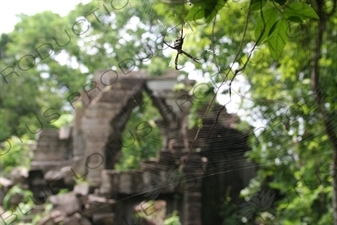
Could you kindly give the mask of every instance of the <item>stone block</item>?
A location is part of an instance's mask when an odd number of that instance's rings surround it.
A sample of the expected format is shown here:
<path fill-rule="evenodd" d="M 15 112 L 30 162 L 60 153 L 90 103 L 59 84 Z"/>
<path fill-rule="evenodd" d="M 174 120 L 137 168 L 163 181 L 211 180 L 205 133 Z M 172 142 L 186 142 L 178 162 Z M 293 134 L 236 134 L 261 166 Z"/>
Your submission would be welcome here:
<path fill-rule="evenodd" d="M 76 157 L 74 158 L 72 163 L 70 167 L 74 176 L 75 176 L 75 179 L 79 179 L 86 174 L 87 170 L 86 165 L 86 157 L 82 156 L 83 157 Z"/>
<path fill-rule="evenodd" d="M 106 129 L 110 127 L 109 120 L 108 122 L 106 118 L 88 118 L 84 117 L 83 119 L 82 117 L 82 129 L 84 133 L 88 129 Z"/>
<path fill-rule="evenodd" d="M 53 222 L 57 224 L 58 223 L 63 222 L 66 217 L 66 216 L 65 212 L 64 212 L 60 210 L 53 210 L 50 214 L 51 219 L 52 217 Z"/>
<path fill-rule="evenodd" d="M 114 85 L 112 90 L 116 89 L 125 90 L 132 90 L 136 87 L 140 87 L 144 81 L 142 80 L 144 79 L 137 79 L 131 78 L 123 77 L 117 81 Z"/>
<path fill-rule="evenodd" d="M 151 187 L 151 183 L 152 179 L 151 172 L 147 171 L 146 171 L 142 173 L 142 178 L 144 185 L 143 191 L 147 191 L 149 189 L 146 187 Z"/>
<path fill-rule="evenodd" d="M 112 213 L 115 202 L 115 200 L 106 198 L 101 196 L 97 196 L 93 194 L 90 194 L 88 197 L 87 203 L 86 205 L 85 214 L 88 215 L 95 213 Z"/>
<path fill-rule="evenodd" d="M 145 161 L 146 162 L 141 162 L 141 171 L 147 171 L 151 172 L 156 171 L 165 171 L 169 170 L 172 166 L 172 164 L 169 164 L 157 162 L 153 162 Z"/>
<path fill-rule="evenodd" d="M 201 196 L 202 196 L 200 192 L 193 192 L 191 193 L 186 193 L 187 197 L 187 201 L 190 202 L 195 202 L 197 203 L 201 201 Z"/>
<path fill-rule="evenodd" d="M 111 102 L 98 101 L 96 102 L 94 103 L 96 104 L 93 104 L 86 109 L 87 110 L 91 109 L 100 111 L 104 112 L 102 111 L 114 111 L 119 109 L 120 108 L 119 105 L 120 103 L 118 102 L 114 104 L 109 103 Z"/>
<path fill-rule="evenodd" d="M 105 225 L 109 225 L 114 224 L 114 217 L 115 217 L 114 213 L 94 213 L 92 217 L 94 223 L 96 224 Z"/>
<path fill-rule="evenodd" d="M 86 178 L 87 181 L 91 186 L 98 187 L 100 186 L 102 182 L 101 181 L 101 173 L 103 169 L 104 171 L 104 165 L 102 162 L 101 164 L 97 163 L 90 163 L 86 165 L 90 165 L 88 167 Z"/>
<path fill-rule="evenodd" d="M 110 70 L 99 70 L 94 73 L 94 80 L 99 88 L 102 89 L 110 85 L 113 85 L 119 78 L 118 73 Z"/>
<path fill-rule="evenodd" d="M 169 80 L 155 80 L 147 81 L 147 86 L 154 92 L 158 92 L 164 90 L 172 90 L 173 86 L 177 83 L 176 77 L 175 79 Z"/>
<path fill-rule="evenodd" d="M 17 183 L 21 183 L 21 184 L 25 182 L 25 181 L 28 176 L 28 170 L 25 168 L 21 168 L 17 167 L 13 169 L 10 173 L 9 178 L 13 184 L 14 185 L 19 184 Z"/>
<path fill-rule="evenodd" d="M 85 183 L 86 184 L 79 184 L 74 186 L 74 190 L 73 191 L 77 197 L 82 196 L 87 196 L 89 195 L 90 187 L 89 185 Z"/>
<path fill-rule="evenodd" d="M 55 188 L 59 190 L 59 189 L 66 188 L 72 189 L 72 188 L 75 184 L 75 182 L 73 178 L 74 177 L 74 173 L 72 172 L 70 167 L 65 167 L 59 170 L 51 170 L 46 172 L 44 176 L 44 178 L 48 183 L 51 189 Z"/>
<path fill-rule="evenodd" d="M 43 218 L 36 224 L 39 225 L 56 225 L 53 221 L 53 219 L 49 216 L 47 216 Z"/>
<path fill-rule="evenodd" d="M 61 140 L 67 140 L 71 137 L 72 127 L 68 126 L 66 127 L 61 127 L 59 131 L 59 137 L 57 137 Z"/>
<path fill-rule="evenodd" d="M 82 225 L 92 225 L 92 223 L 87 219 L 83 217 L 82 217 L 79 224 Z"/>
<path fill-rule="evenodd" d="M 80 224 L 81 219 L 81 215 L 77 213 L 75 213 L 75 214 L 71 216 L 64 219 L 62 225 L 71 225 Z"/>
<path fill-rule="evenodd" d="M 42 142 L 47 141 L 47 142 L 51 140 L 58 140 L 59 131 L 56 129 L 42 129 L 41 131 L 36 134 L 36 140 Z"/>
<path fill-rule="evenodd" d="M 55 209 L 59 210 L 63 210 L 61 211 L 67 214 L 65 215 L 70 215 L 76 212 L 80 212 L 81 210 L 81 205 L 79 200 L 73 192 L 68 192 L 70 193 L 67 193 L 59 195 L 53 195 L 49 197 L 49 201 L 55 206 Z"/>
<path fill-rule="evenodd" d="M 133 193 L 132 192 L 132 176 L 131 174 L 126 172 L 123 172 L 120 174 L 119 181 L 118 189 L 120 193 L 129 194 Z"/>
<path fill-rule="evenodd" d="M 43 149 L 38 147 L 37 150 L 34 151 L 34 161 L 51 161 L 60 160 L 64 160 L 66 159 L 66 155 L 64 150 L 63 152 L 59 147 L 60 146 L 56 146 L 56 148 L 52 148 L 48 149 L 43 148 Z"/>
<path fill-rule="evenodd" d="M 118 171 L 110 170 L 103 170 L 101 173 L 101 177 L 102 183 L 100 187 L 100 193 L 104 194 L 105 195 L 112 195 L 113 193 L 113 173 L 115 173 Z"/>
<path fill-rule="evenodd" d="M 138 193 L 142 191 L 144 187 L 144 183 L 142 179 L 142 172 L 136 171 L 129 171 L 127 172 L 121 172 L 119 176 L 118 185 L 118 189 L 120 193 L 127 194 L 134 194 Z"/>
<path fill-rule="evenodd" d="M 173 162 L 174 164 L 175 159 L 172 152 L 168 151 L 167 151 L 163 150 L 165 151 L 161 151 L 157 154 L 159 154 L 159 163 L 162 164 L 168 164 L 172 165 Z"/>
<path fill-rule="evenodd" d="M 106 128 L 92 129 L 88 129 L 83 132 L 85 136 L 85 139 L 86 143 L 92 142 L 96 143 L 100 143 L 100 147 L 101 146 L 107 141 L 107 139 L 111 132 L 111 127 L 104 127 Z"/>
<path fill-rule="evenodd" d="M 104 102 L 98 102 L 94 105 L 96 106 L 89 107 L 85 112 L 85 116 L 89 118 L 107 118 L 107 120 L 114 117 L 119 111 L 120 110 L 118 104 L 116 104 L 116 106 L 112 108 L 99 105 L 97 104 L 101 104 Z"/>
<path fill-rule="evenodd" d="M 0 177 L 0 183 L 1 187 L 4 187 L 8 188 L 12 186 L 13 186 L 13 182 L 10 180 L 4 177 Z"/>
<path fill-rule="evenodd" d="M 116 104 L 116 107 L 113 108 L 117 109 L 120 109 L 121 107 L 121 106 L 117 104 L 120 104 L 129 97 L 131 97 L 134 93 L 134 91 L 123 90 L 119 89 L 111 89 L 113 90 L 103 93 L 103 94 L 100 100 L 100 102 L 108 102 L 114 105 Z"/>
<path fill-rule="evenodd" d="M 51 160 L 47 160 L 45 161 L 32 161 L 31 164 L 31 170 L 37 170 L 46 171 L 61 168 L 70 164 L 70 162 L 66 160 L 57 160 L 49 161 Z"/>

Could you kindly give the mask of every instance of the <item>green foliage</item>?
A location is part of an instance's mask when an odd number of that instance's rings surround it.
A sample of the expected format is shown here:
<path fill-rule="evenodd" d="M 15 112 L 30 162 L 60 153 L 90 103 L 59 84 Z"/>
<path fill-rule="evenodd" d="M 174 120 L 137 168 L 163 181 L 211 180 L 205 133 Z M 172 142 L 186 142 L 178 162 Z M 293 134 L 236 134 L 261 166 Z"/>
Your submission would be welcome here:
<path fill-rule="evenodd" d="M 230 3 L 225 7 L 218 11 L 218 18 L 213 32 L 210 21 L 205 14 L 200 14 L 209 23 L 201 25 L 197 23 L 203 32 L 198 29 L 201 39 L 199 48 L 206 48 L 215 49 L 219 56 L 215 63 L 220 72 L 227 71 L 227 65 L 235 60 L 242 66 L 248 60 L 247 68 L 243 71 L 243 75 L 250 85 L 249 98 L 253 105 L 243 107 L 248 114 L 251 121 L 265 121 L 259 132 L 254 132 L 255 136 L 251 136 L 250 142 L 253 149 L 249 154 L 250 159 L 259 164 L 258 176 L 252 181 L 251 185 L 246 191 L 247 195 L 251 195 L 266 187 L 277 189 L 286 195 L 287 199 L 277 201 L 278 210 L 263 216 L 266 224 L 332 224 L 331 209 L 331 176 L 326 172 L 322 172 L 325 162 L 329 162 L 331 151 L 331 146 L 321 122 L 321 117 L 315 104 L 314 97 L 311 93 L 310 78 L 310 61 L 307 57 L 315 52 L 313 35 L 317 28 L 318 10 L 306 2 L 298 2 L 276 1 L 256 1 L 251 1 L 249 22 L 246 30 L 244 17 L 249 12 L 242 10 L 248 8 L 248 2 Z M 320 64 L 321 80 L 321 87 L 324 92 L 324 101 L 330 115 L 335 118 L 333 111 L 336 107 L 335 94 L 329 90 L 336 90 L 336 82 L 331 74 L 334 74 L 337 68 L 329 62 L 335 61 L 336 55 L 332 53 L 336 47 L 334 35 L 336 31 L 336 14 L 332 14 L 330 22 L 326 23 L 325 38 L 322 44 Z M 239 53 L 243 49 L 238 49 L 240 45 L 247 46 L 254 36 L 259 47 L 253 51 L 253 56 L 250 60 L 246 55 Z M 215 40 L 214 47 L 206 43 L 202 38 L 211 36 Z M 203 69 L 205 76 L 214 73 L 210 66 Z M 224 37 L 230 40 L 230 46 L 217 41 Z M 206 8 L 206 0 L 202 4 L 197 4 L 193 10 Z M 195 14 L 190 10 L 187 18 L 192 22 Z M 214 56 L 209 55 L 204 58 L 207 65 Z M 317 177 L 312 175 L 319 171 L 319 178 L 323 181 L 320 185 Z M 304 182 L 313 186 L 313 190 L 308 189 Z M 196 118 L 190 119 L 197 125 Z M 248 102 L 243 95 L 242 102 Z M 239 58 L 233 58 L 237 53 Z M 246 32 L 245 36 L 241 35 Z"/>
<path fill-rule="evenodd" d="M 0 148 L 0 170 L 7 174 L 14 168 L 16 167 L 20 167 L 29 168 L 30 164 L 30 162 L 33 156 L 33 152 L 29 146 L 33 144 L 33 141 L 28 140 L 23 137 L 23 139 L 22 137 L 23 143 L 16 137 L 12 137 L 5 142 L 3 143 L 3 147 Z"/>
<path fill-rule="evenodd" d="M 175 210 L 170 216 L 166 217 L 164 221 L 164 225 L 181 225 L 180 220 L 180 218 L 178 214 L 178 211 Z"/>
<path fill-rule="evenodd" d="M 177 92 L 181 91 L 186 89 L 186 86 L 182 83 L 178 83 L 173 87 L 172 91 Z"/>
<path fill-rule="evenodd" d="M 10 207 L 10 197 L 15 194 L 22 194 L 23 196 L 23 200 L 22 204 L 24 204 L 24 207 L 27 207 L 27 204 L 31 206 L 34 204 L 33 201 L 33 195 L 31 191 L 22 189 L 18 186 L 13 186 L 6 194 L 4 198 L 4 209 L 7 210 L 12 210 L 14 209 Z M 27 211 L 29 211 L 28 209 Z M 21 212 L 20 214 L 22 214 Z"/>
<path fill-rule="evenodd" d="M 159 129 L 156 125 L 154 121 L 160 118 L 160 116 L 156 108 L 153 107 L 150 97 L 143 93 L 143 103 L 140 107 L 136 107 L 133 112 L 130 119 L 127 124 L 123 134 L 123 139 L 122 156 L 120 161 L 116 166 L 116 170 L 124 170 L 139 169 L 141 160 L 147 159 L 151 157 L 156 157 L 157 152 L 161 150 L 162 142 L 162 138 Z M 151 130 L 147 129 L 151 126 Z"/>
<path fill-rule="evenodd" d="M 79 4 L 69 15 L 64 17 L 48 11 L 31 16 L 20 15 L 20 21 L 13 32 L 1 35 L 0 43 L 1 55 L 0 67 L 4 75 L 9 74 L 5 81 L 1 76 L 0 83 L 1 88 L 0 105 L 1 114 L 0 123 L 0 141 L 7 139 L 16 129 L 20 128 L 19 135 L 29 134 L 30 138 L 34 138 L 34 134 L 25 129 L 25 124 L 35 132 L 39 126 L 36 116 L 42 119 L 44 128 L 55 127 L 50 121 L 46 121 L 43 115 L 47 109 L 52 109 L 61 115 L 73 111 L 68 102 L 67 97 L 76 92 L 81 92 L 82 87 L 89 81 L 89 76 L 96 70 L 113 66 L 116 70 L 120 62 L 126 59 L 133 59 L 136 64 L 137 68 L 146 68 L 149 60 L 154 54 L 153 47 L 157 47 L 153 40 L 146 40 L 142 38 L 145 32 L 149 32 L 149 28 L 140 22 L 136 29 L 123 29 L 130 24 L 130 19 L 138 17 L 146 23 L 150 22 L 148 12 L 143 11 L 142 2 L 132 0 L 128 6 L 132 5 L 136 10 L 131 10 L 127 7 L 118 11 L 109 8 L 111 15 L 107 13 L 101 2 L 93 1 L 87 4 Z M 86 15 L 90 29 L 83 35 L 73 34 L 81 32 L 81 28 L 74 23 Z M 161 75 L 165 64 L 161 62 L 156 68 L 152 68 L 150 72 L 155 75 Z M 133 38 L 129 41 L 121 41 L 128 35 Z M 97 8 L 96 14 L 97 18 L 90 12 Z M 151 46 L 150 50 L 142 48 L 147 45 Z M 13 69 L 12 65 L 17 73 L 10 74 Z M 162 53 L 158 53 L 156 57 L 161 57 Z M 32 57 L 23 57 L 27 55 L 32 55 Z M 39 50 L 40 56 L 36 50 Z M 156 17 L 155 21 L 160 18 Z"/>
<path fill-rule="evenodd" d="M 236 214 L 237 206 L 232 204 L 230 196 L 230 189 L 227 189 L 226 192 L 226 196 L 224 200 L 222 207 L 221 205 L 220 216 L 224 219 L 222 223 L 223 225 L 232 224 L 236 224 L 238 223 L 238 219 Z"/>
<path fill-rule="evenodd" d="M 282 14 L 284 18 L 289 19 L 292 17 L 296 17 L 300 18 L 300 22 L 304 21 L 303 20 L 312 18 L 313 19 L 319 19 L 319 17 L 313 8 L 308 5 L 305 3 L 298 2 L 294 2 L 289 5 L 284 9 L 283 14 Z"/>
<path fill-rule="evenodd" d="M 36 224 L 45 216 L 50 215 L 51 209 L 52 211 L 53 206 L 50 202 L 46 202 L 44 205 L 44 207 L 45 209 L 43 213 L 34 215 L 31 225 L 35 225 Z"/>
<path fill-rule="evenodd" d="M 32 192 L 28 190 L 23 189 L 18 186 L 13 186 L 7 193 L 4 199 L 4 207 L 5 211 L 10 211 L 17 217 L 7 217 L 11 219 L 5 221 L 9 224 L 14 222 L 15 220 L 15 224 L 24 225 L 34 225 L 38 223 L 42 218 L 48 215 L 50 215 L 53 205 L 48 201 L 43 204 L 44 208 L 44 212 L 35 214 L 33 215 L 28 212 L 32 211 L 35 205 L 33 200 L 34 198 Z M 18 207 L 12 208 L 14 207 L 9 207 L 9 202 L 10 196 L 14 195 L 12 194 L 22 194 L 23 196 L 23 201 L 19 203 Z M 24 217 L 29 217 L 33 220 L 32 221 L 31 223 L 23 222 Z M 66 192 L 67 191 L 63 190 L 57 194 L 61 194 Z M 14 221 L 9 220 L 14 218 Z"/>
<path fill-rule="evenodd" d="M 300 19 L 288 27 L 284 25 L 282 33 L 287 31 L 287 44 L 283 49 L 287 54 L 278 55 L 279 59 L 275 65 L 270 55 L 277 53 L 267 49 L 263 46 L 257 50 L 251 60 L 259 63 L 250 64 L 244 72 L 246 78 L 249 82 L 254 103 L 252 107 L 244 107 L 246 111 L 258 110 L 259 114 L 255 116 L 266 121 L 259 131 L 257 126 L 255 136 L 251 136 L 252 151 L 248 153 L 250 158 L 259 165 L 258 175 L 249 188 L 250 195 L 263 188 L 269 187 L 279 191 L 287 197 L 276 202 L 277 210 L 273 213 L 274 219 L 270 224 L 332 224 L 331 209 L 331 177 L 325 167 L 330 162 L 331 147 L 321 122 L 322 118 L 316 105 L 314 96 L 311 94 L 310 65 L 308 58 L 315 51 L 312 37 L 318 24 L 311 22 L 309 26 L 296 24 L 307 18 L 317 18 L 312 10 L 303 10 L 301 16 L 297 15 Z M 326 90 L 337 89 L 333 82 L 333 78 L 328 75 L 337 69 L 330 64 L 324 65 L 328 60 L 323 56 L 320 70 L 322 86 Z M 294 8 L 298 9 L 299 4 L 291 3 L 289 9 L 285 8 L 283 15 L 287 20 L 294 19 L 295 14 L 292 10 L 292 18 L 288 12 Z M 327 25 L 325 43 L 331 43 L 335 38 L 330 35 L 332 31 L 331 25 Z M 324 98 L 325 103 L 334 107 L 336 103 L 329 95 Z M 330 60 L 335 60 L 336 56 L 329 54 L 324 43 L 322 51 L 327 51 Z M 301 29 L 301 35 L 293 35 Z M 271 34 L 277 29 L 276 24 L 274 29 Z M 330 107 L 328 112 L 332 112 Z"/>
<path fill-rule="evenodd" d="M 281 6 L 285 4 L 287 0 L 275 0 L 275 2 L 281 5 Z"/>
<path fill-rule="evenodd" d="M 257 10 L 259 20 L 258 25 L 255 30 L 255 36 L 258 46 L 265 40 L 267 41 L 269 50 L 272 56 L 275 60 L 279 59 L 282 52 L 287 41 L 287 29 L 291 22 L 299 23 L 303 23 L 304 20 L 311 19 L 319 19 L 319 17 L 313 8 L 306 3 L 296 2 L 289 4 L 285 4 L 287 1 L 276 1 L 280 6 L 275 5 L 272 1 L 260 0 L 253 0 L 249 2 L 248 10 L 252 12 Z M 213 21 L 214 17 L 218 14 L 222 15 L 221 10 L 222 12 L 230 10 L 232 5 L 225 0 L 211 0 L 207 1 L 202 1 L 193 3 L 191 8 L 187 7 L 188 12 L 185 18 L 185 20 L 192 22 L 192 20 L 196 25 L 209 24 Z M 235 3 L 244 5 L 246 3 Z M 200 20 L 204 20 L 204 22 L 200 22 Z"/>
<path fill-rule="evenodd" d="M 200 84 L 195 84 L 194 88 L 190 91 L 190 94 L 194 97 L 193 104 L 191 108 L 190 113 L 188 116 L 188 126 L 190 129 L 195 127 L 199 129 L 202 125 L 202 118 L 200 115 L 200 111 L 204 111 L 207 110 L 202 107 L 205 107 L 205 103 L 209 103 L 212 99 L 214 94 L 214 89 L 212 84 L 210 83 L 202 83 Z"/>
<path fill-rule="evenodd" d="M 277 9 L 273 8 L 270 8 L 263 10 L 263 17 L 259 17 L 258 20 L 255 30 L 255 38 L 258 44 L 262 43 L 262 41 L 266 39 L 274 23 L 275 24 L 276 22 L 278 17 L 278 13 Z M 267 23 L 264 21 L 268 21 Z"/>
<path fill-rule="evenodd" d="M 279 59 L 280 56 L 286 44 L 287 40 L 287 36 L 286 31 L 287 31 L 288 23 L 284 20 L 278 20 L 272 27 L 270 30 L 270 33 L 268 37 L 268 47 L 271 52 L 272 57 L 275 59 Z"/>
<path fill-rule="evenodd" d="M 270 52 L 273 59 L 278 60 L 280 57 L 287 42 L 287 30 L 291 23 L 291 22 L 300 23 L 307 19 L 319 19 L 317 14 L 313 8 L 304 3 L 296 2 L 289 5 L 284 5 L 281 9 L 275 6 L 276 5 L 268 4 L 265 8 L 265 2 L 258 1 L 250 6 L 254 9 L 257 9 L 257 6 L 260 2 L 260 6 L 259 10 L 261 10 L 257 25 L 255 29 L 255 37 L 258 45 L 260 45 L 265 40 L 266 40 Z M 283 5 L 282 2 L 279 4 Z"/>
<path fill-rule="evenodd" d="M 20 21 L 15 27 L 14 31 L 1 37 L 1 49 L 4 49 L 5 60 L 0 60 L 0 67 L 4 70 L 3 75 L 8 75 L 5 80 L 1 77 L 0 84 L 1 88 L 0 105 L 2 118 L 0 120 L 1 131 L 0 140 L 8 139 L 11 133 L 20 128 L 19 135 L 28 134 L 30 138 L 34 138 L 33 134 L 27 130 L 26 126 L 35 132 L 33 128 L 40 127 L 39 122 L 35 117 L 39 117 L 42 122 L 44 127 L 52 127 L 51 123 L 43 116 L 46 110 L 53 108 L 54 111 L 61 112 L 63 101 L 60 97 L 65 97 L 67 91 L 58 91 L 70 89 L 78 90 L 79 86 L 73 85 L 82 81 L 79 77 L 75 78 L 76 74 L 72 68 L 65 69 L 65 67 L 57 63 L 55 57 L 61 54 L 62 49 L 55 44 L 52 38 L 67 26 L 64 19 L 57 14 L 49 12 L 44 12 L 32 16 L 20 15 Z M 53 49 L 47 44 L 53 43 Z M 41 61 L 39 54 L 45 59 Z M 16 72 L 11 74 L 13 67 Z M 50 53 L 51 57 L 45 57 Z M 75 44 L 73 41 L 69 46 Z"/>
<path fill-rule="evenodd" d="M 152 76 L 160 76 L 164 74 L 167 68 L 166 65 L 168 64 L 168 60 L 164 61 L 163 59 L 156 57 L 151 60 L 152 62 L 148 67 L 148 68 L 147 72 Z"/>
<path fill-rule="evenodd" d="M 196 22 L 196 21 L 200 19 L 204 19 L 206 23 L 208 23 L 212 21 L 212 20 L 221 9 L 225 6 L 226 0 L 210 0 L 206 1 L 202 1 L 193 3 L 193 5 L 189 10 L 188 14 L 186 15 L 185 20 L 192 21 Z"/>
<path fill-rule="evenodd" d="M 266 0 L 251 0 L 251 5 L 250 10 L 253 11 L 260 10 L 264 7 L 267 2 Z M 259 19 L 261 19 L 260 17 Z"/>
<path fill-rule="evenodd" d="M 57 128 L 65 127 L 66 126 L 70 126 L 73 120 L 74 116 L 73 114 L 62 114 L 58 120 L 53 123 L 53 125 Z"/>

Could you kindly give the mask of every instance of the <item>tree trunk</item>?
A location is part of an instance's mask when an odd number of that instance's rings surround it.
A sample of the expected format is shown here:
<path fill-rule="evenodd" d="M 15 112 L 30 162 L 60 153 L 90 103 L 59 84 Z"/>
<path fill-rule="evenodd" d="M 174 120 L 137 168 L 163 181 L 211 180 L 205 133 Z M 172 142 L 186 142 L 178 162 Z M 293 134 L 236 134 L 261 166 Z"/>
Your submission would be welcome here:
<path fill-rule="evenodd" d="M 323 6 L 324 2 L 320 0 L 316 1 L 317 6 L 317 10 L 320 17 L 319 23 L 318 24 L 318 28 L 313 60 L 313 66 L 311 74 L 312 83 L 312 87 L 315 94 L 316 102 L 318 106 L 323 119 L 324 126 L 333 150 L 331 172 L 332 178 L 332 184 L 333 190 L 332 197 L 333 217 L 334 215 L 333 223 L 335 225 L 337 225 L 337 135 L 335 131 L 333 126 L 334 122 L 325 108 L 323 96 L 321 92 L 319 81 L 320 79 L 320 68 L 319 61 L 321 57 L 321 49 L 323 40 L 323 36 L 325 25 L 328 21 L 328 17 L 323 10 Z"/>

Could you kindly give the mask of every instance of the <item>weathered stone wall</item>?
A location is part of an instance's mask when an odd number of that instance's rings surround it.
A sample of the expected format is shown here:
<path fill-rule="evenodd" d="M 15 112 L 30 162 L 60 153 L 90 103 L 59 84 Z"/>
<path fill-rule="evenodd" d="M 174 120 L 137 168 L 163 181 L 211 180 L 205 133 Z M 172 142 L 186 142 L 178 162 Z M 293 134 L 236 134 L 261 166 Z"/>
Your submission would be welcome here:
<path fill-rule="evenodd" d="M 34 158 L 31 164 L 31 169 L 35 170 L 39 169 L 45 171 L 56 168 L 60 168 L 64 166 L 69 165 L 72 160 L 72 151 L 71 128 L 69 127 L 65 127 L 61 130 L 51 129 L 44 129 L 39 132 L 36 136 L 36 147 L 33 149 L 34 153 Z"/>

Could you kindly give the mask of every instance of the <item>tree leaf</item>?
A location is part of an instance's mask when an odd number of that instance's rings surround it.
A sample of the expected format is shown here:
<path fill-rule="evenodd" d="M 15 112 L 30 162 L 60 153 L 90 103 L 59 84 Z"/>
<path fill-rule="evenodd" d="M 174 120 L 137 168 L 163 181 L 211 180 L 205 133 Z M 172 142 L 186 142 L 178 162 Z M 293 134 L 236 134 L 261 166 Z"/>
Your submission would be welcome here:
<path fill-rule="evenodd" d="M 275 0 L 275 2 L 281 5 L 284 5 L 286 2 L 286 0 Z"/>
<path fill-rule="evenodd" d="M 201 3 L 195 3 L 189 11 L 185 18 L 185 20 L 191 21 L 194 20 L 203 18 L 205 15 L 205 11 L 202 9 L 206 8 L 205 3 L 203 2 L 199 2 Z"/>
<path fill-rule="evenodd" d="M 302 23 L 303 21 L 300 17 L 296 16 L 291 16 L 287 19 L 290 21 L 297 23 Z"/>
<path fill-rule="evenodd" d="M 291 4 L 284 10 L 283 15 L 284 18 L 288 19 L 291 17 L 299 17 L 303 19 L 310 18 L 319 19 L 319 17 L 312 7 L 304 3 L 297 2 Z"/>
<path fill-rule="evenodd" d="M 271 28 L 275 23 L 276 22 L 278 17 L 278 13 L 276 8 L 270 8 L 263 11 L 263 20 L 262 17 L 259 17 L 255 30 L 255 37 L 256 41 L 258 41 L 258 45 L 262 43 L 265 38 L 267 37 Z M 259 40 L 259 38 L 261 34 L 261 32 L 263 32 L 262 36 Z M 263 21 L 264 18 L 264 22 Z"/>
<path fill-rule="evenodd" d="M 192 8 L 189 11 L 185 18 L 185 20 L 191 21 L 194 20 L 194 21 L 200 19 L 204 18 L 206 21 L 206 23 L 209 23 L 215 16 L 218 12 L 220 10 L 224 7 L 227 0 L 210 0 L 212 1 L 204 2 L 206 1 L 194 3 Z"/>
<path fill-rule="evenodd" d="M 251 8 L 251 11 L 255 11 L 260 10 L 264 7 L 267 1 L 265 0 L 252 0 L 251 6 L 250 10 Z"/>
<path fill-rule="evenodd" d="M 280 20 L 278 20 L 271 29 L 269 35 L 267 43 L 272 56 L 275 60 L 279 59 L 280 56 L 286 44 L 287 40 L 287 35 L 286 33 L 288 24 L 286 20 L 282 19 Z"/>

